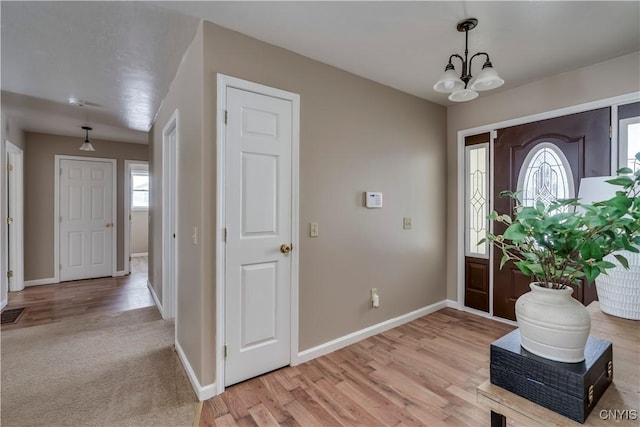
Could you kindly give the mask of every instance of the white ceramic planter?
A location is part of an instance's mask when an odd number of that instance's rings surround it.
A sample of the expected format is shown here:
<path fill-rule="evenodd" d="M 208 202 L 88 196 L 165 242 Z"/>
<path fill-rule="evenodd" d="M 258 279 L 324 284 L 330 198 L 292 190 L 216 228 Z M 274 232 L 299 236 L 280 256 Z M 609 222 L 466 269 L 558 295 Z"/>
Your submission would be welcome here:
<path fill-rule="evenodd" d="M 584 350 L 590 332 L 591 320 L 590 314 L 582 304 L 571 297 L 574 289 L 551 289 L 541 287 L 534 283 L 530 284 L 531 291 L 518 298 L 515 306 L 517 322 L 520 329 L 522 347 L 534 354 L 552 360 L 568 363 L 578 363 L 584 360 Z"/>
<path fill-rule="evenodd" d="M 596 280 L 596 285 L 600 307 L 603 312 L 618 317 L 635 320 L 640 320 L 640 254 L 624 251 L 620 253 L 626 257 L 629 262 L 629 270 L 619 265 L 615 268 L 607 270 L 607 274 L 601 274 Z M 610 256 L 605 259 L 618 265 L 619 264 L 613 256 Z"/>

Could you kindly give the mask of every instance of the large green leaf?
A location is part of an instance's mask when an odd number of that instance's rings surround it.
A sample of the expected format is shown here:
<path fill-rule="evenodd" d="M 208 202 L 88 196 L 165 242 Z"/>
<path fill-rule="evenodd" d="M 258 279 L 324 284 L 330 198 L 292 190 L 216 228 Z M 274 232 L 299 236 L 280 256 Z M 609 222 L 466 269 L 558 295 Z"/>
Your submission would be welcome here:
<path fill-rule="evenodd" d="M 503 235 L 505 239 L 510 240 L 514 242 L 524 242 L 527 236 L 524 227 L 521 223 L 514 223 L 508 227 L 505 231 Z"/>

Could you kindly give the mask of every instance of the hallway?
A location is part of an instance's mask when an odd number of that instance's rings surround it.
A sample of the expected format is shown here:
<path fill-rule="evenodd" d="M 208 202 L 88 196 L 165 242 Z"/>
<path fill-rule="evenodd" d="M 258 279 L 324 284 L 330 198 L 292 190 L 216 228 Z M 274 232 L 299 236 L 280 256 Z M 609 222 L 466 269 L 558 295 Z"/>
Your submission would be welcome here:
<path fill-rule="evenodd" d="M 137 257 L 132 260 L 131 269 L 132 273 L 126 276 L 118 277 L 110 277 L 73 281 L 56 284 L 29 287 L 20 292 L 10 292 L 8 296 L 8 304 L 4 311 L 22 307 L 26 307 L 15 323 L 2 325 L 2 331 L 56 322 L 66 318 L 94 314 L 115 313 L 156 305 L 147 286 L 147 257 Z"/>

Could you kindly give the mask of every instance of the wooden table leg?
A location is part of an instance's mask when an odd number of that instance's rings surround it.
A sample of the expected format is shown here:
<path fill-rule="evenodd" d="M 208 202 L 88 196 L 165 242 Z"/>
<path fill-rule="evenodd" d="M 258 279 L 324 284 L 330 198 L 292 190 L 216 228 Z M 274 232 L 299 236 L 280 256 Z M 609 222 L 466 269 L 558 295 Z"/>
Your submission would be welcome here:
<path fill-rule="evenodd" d="M 491 427 L 506 427 L 506 418 L 504 415 L 491 411 Z"/>

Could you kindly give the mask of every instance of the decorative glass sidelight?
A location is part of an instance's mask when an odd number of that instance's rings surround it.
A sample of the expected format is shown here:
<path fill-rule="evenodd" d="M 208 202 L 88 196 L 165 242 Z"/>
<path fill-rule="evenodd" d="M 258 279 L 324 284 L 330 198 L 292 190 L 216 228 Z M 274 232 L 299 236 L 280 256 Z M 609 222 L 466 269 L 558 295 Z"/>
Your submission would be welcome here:
<path fill-rule="evenodd" d="M 489 143 L 465 146 L 465 231 L 465 252 L 466 256 L 488 258 L 488 248 L 486 243 L 477 243 L 485 237 L 488 229 L 488 189 Z"/>
<path fill-rule="evenodd" d="M 549 142 L 542 142 L 530 151 L 523 162 L 518 179 L 518 190 L 522 192 L 520 196 L 523 206 L 533 206 L 539 200 L 547 204 L 555 200 L 575 197 L 575 191 L 572 172 L 568 160 L 562 151 L 555 145 Z"/>

